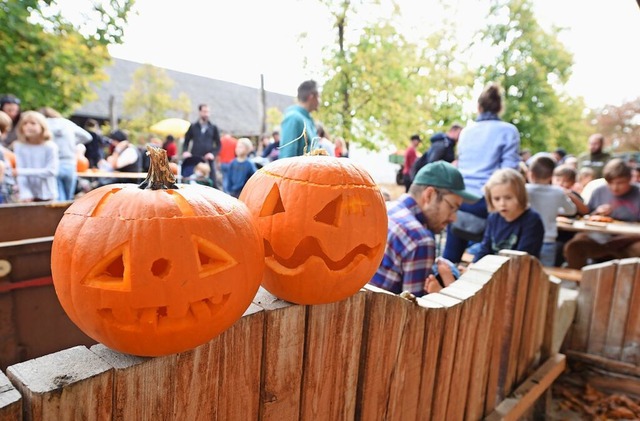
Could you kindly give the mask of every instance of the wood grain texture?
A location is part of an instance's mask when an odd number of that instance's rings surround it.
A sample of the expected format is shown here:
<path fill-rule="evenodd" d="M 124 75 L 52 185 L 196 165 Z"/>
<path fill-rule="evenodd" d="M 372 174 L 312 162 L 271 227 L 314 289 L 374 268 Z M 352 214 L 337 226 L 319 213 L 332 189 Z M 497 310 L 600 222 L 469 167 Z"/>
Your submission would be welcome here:
<path fill-rule="evenodd" d="M 621 360 L 628 315 L 630 310 L 630 298 L 632 293 L 637 269 L 635 259 L 629 259 L 626 261 L 619 261 L 616 270 L 611 301 L 608 327 L 607 327 L 602 355 L 608 358 L 616 360 Z"/>
<path fill-rule="evenodd" d="M 628 311 L 624 337 L 621 353 L 621 361 L 640 366 L 640 258 L 620 260 L 627 266 L 635 265 L 635 273 L 632 278 L 632 290 L 629 295 Z"/>
<path fill-rule="evenodd" d="M 609 263 L 600 265 L 597 269 L 597 276 L 596 287 L 593 299 L 593 305 L 592 309 L 587 352 L 603 356 L 609 323 L 614 285 L 616 281 L 617 264 Z"/>
<path fill-rule="evenodd" d="M 0 372 L 0 421 L 13 421 L 21 419 L 22 415 L 22 398 L 19 392 L 12 384 L 9 379 L 4 373 Z"/>
<path fill-rule="evenodd" d="M 356 395 L 365 302 L 365 295 L 361 292 L 345 300 L 329 304 L 309 306 L 307 310 L 306 336 L 301 399 L 301 419 L 324 419 L 328 420 L 353 419 L 355 412 Z"/>
<path fill-rule="evenodd" d="M 300 400 L 302 376 L 302 366 L 304 351 L 306 306 L 298 305 L 279 299 L 261 287 L 253 302 L 263 309 L 264 317 L 263 348 L 261 373 L 260 412 L 260 419 L 265 420 L 298 419 L 300 411 Z"/>
<path fill-rule="evenodd" d="M 7 367 L 7 375 L 23 397 L 23 408 L 26 419 L 51 421 L 85 419 L 111 419 L 113 412 L 112 402 L 113 374 L 109 365 L 103 360 L 83 346 L 79 346 Z"/>

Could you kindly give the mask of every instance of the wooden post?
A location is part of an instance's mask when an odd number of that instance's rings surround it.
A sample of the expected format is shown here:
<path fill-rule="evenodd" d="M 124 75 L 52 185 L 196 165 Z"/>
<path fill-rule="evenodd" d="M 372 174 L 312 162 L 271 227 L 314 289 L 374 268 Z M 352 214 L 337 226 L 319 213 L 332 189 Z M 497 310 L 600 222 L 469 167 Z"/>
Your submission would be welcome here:
<path fill-rule="evenodd" d="M 113 400 L 114 404 L 113 411 L 117 419 L 125 420 L 144 419 L 166 419 L 173 411 L 173 400 L 172 385 L 174 380 L 175 354 L 164 357 L 151 358 L 139 357 L 114 351 L 101 344 L 97 344 L 90 348 L 94 354 L 108 364 L 113 371 Z"/>
<path fill-rule="evenodd" d="M 438 363 L 440 359 L 445 321 L 446 317 L 447 307 L 438 300 L 433 298 L 432 293 L 426 296 L 418 298 L 417 302 L 422 308 L 426 309 L 424 345 L 422 355 L 422 365 L 421 376 L 422 380 L 420 388 L 420 399 L 418 402 L 418 413 L 422 419 L 428 420 L 433 419 L 433 402 L 435 398 L 435 391 L 437 379 Z"/>
<path fill-rule="evenodd" d="M 218 419 L 225 420 L 245 420 L 254 419 L 259 412 L 260 390 L 260 382 L 264 324 L 264 313 L 260 307 L 251 304 L 245 312 L 244 316 L 216 339 L 220 342 L 220 360 L 221 364 L 218 371 Z"/>
<path fill-rule="evenodd" d="M 621 355 L 621 361 L 640 366 L 640 259 L 635 258 L 635 273 L 632 278 L 633 288 L 629 296 L 628 311 L 627 320 L 625 328 L 625 332 Z M 625 268 L 631 266 L 631 259 L 625 259 L 620 262 L 624 262 Z M 630 264 L 627 266 L 627 261 Z"/>
<path fill-rule="evenodd" d="M 611 261 L 598 266 L 597 270 L 598 274 L 594 293 L 587 352 L 592 354 L 603 355 L 604 351 L 611 310 L 612 299 L 617 268 L 617 261 Z"/>
<path fill-rule="evenodd" d="M 364 323 L 364 331 L 360 369 L 360 375 L 357 402 L 356 418 L 364 420 L 379 418 L 394 419 L 418 419 L 418 405 L 421 399 L 419 393 L 422 362 L 423 342 L 425 331 L 425 313 L 413 302 L 368 284 L 365 288 L 366 301 Z"/>
<path fill-rule="evenodd" d="M 322 419 L 333 420 L 354 418 L 359 363 L 365 300 L 365 294 L 360 292 L 345 300 L 329 304 L 309 306 L 307 310 L 307 327 L 303 371 L 300 419 Z"/>
<path fill-rule="evenodd" d="M 447 409 L 449 405 L 452 377 L 454 369 L 456 347 L 460 339 L 458 334 L 462 310 L 461 301 L 457 299 L 438 293 L 435 294 L 429 294 L 426 299 L 442 305 L 446 308 L 445 317 L 443 328 L 440 334 L 442 337 L 441 348 L 441 352 L 437 360 L 431 362 L 437 366 L 435 382 L 435 387 L 431 413 L 432 419 L 437 420 L 447 420 Z"/>
<path fill-rule="evenodd" d="M 627 329 L 627 321 L 629 314 L 635 310 L 631 305 L 634 296 L 633 293 L 637 272 L 637 259 L 625 259 L 619 261 L 615 278 L 615 282 L 611 304 L 609 321 L 603 353 L 605 357 L 615 360 L 622 361 L 622 357 L 625 338 L 626 333 L 628 332 L 632 335 L 639 335 L 637 329 L 629 331 Z M 640 343 L 636 340 L 636 349 Z"/>
<path fill-rule="evenodd" d="M 109 365 L 82 345 L 11 366 L 7 370 L 7 375 L 23 396 L 24 416 L 29 420 L 40 420 L 111 419 L 113 415 L 112 398 L 113 374 Z"/>
<path fill-rule="evenodd" d="M 22 398 L 19 392 L 14 387 L 4 373 L 0 372 L 0 421 L 14 421 L 22 419 Z"/>
<path fill-rule="evenodd" d="M 264 330 L 262 363 L 260 407 L 260 420 L 265 420 L 297 419 L 300 413 L 300 401 L 305 333 L 305 324 L 306 306 L 293 304 L 277 298 L 261 287 L 254 299 L 254 303 L 264 309 Z"/>

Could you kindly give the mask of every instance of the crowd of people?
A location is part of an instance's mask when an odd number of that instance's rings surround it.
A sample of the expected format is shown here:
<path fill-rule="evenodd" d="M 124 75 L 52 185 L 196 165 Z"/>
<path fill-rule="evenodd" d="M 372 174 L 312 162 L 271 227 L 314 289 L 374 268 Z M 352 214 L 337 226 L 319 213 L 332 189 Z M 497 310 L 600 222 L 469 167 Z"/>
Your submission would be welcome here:
<path fill-rule="evenodd" d="M 576 268 L 605 259 L 640 256 L 640 236 L 564 232 L 558 230 L 556 219 L 559 215 L 578 216 L 598 215 L 629 222 L 640 222 L 639 167 L 604 152 L 605 138 L 597 133 L 588 138 L 588 151 L 578 156 L 569 155 L 563 148 L 534 154 L 521 149 L 520 135 L 516 126 L 501 119 L 503 94 L 499 85 L 492 83 L 478 97 L 476 120 L 465 127 L 455 122 L 446 131 L 432 135 L 430 148 L 422 155 L 417 152 L 422 140 L 419 133 L 411 136 L 402 171 L 405 194 L 388 204 L 389 235 L 385 255 L 371 283 L 394 292 L 408 291 L 419 296 L 446 286 L 459 276 L 464 257 L 471 256 L 471 265 L 484 256 L 505 249 L 524 251 L 540 259 L 543 265 Z M 22 201 L 72 200 L 77 189 L 76 157 L 79 144 L 91 167 L 107 171 L 138 172 L 146 170 L 143 149 L 130 142 L 125 131 L 115 129 L 107 136 L 101 135 L 97 122 L 89 119 L 83 129 L 50 108 L 21 112 L 19 99 L 11 94 L 0 98 L 0 134 L 2 141 L 0 152 L 0 202 L 15 199 Z M 211 121 L 209 105 L 198 105 L 198 116 L 185 133 L 181 152 L 177 141 L 172 135 L 163 140 L 153 137 L 148 142 L 165 149 L 170 160 L 180 162 L 182 181 L 202 184 L 238 197 L 247 180 L 262 166 L 279 159 L 303 155 L 313 149 L 323 149 L 329 156 L 348 157 L 345 140 L 336 136 L 332 141 L 325 127 L 314 121 L 312 114 L 320 105 L 320 93 L 316 82 L 308 79 L 298 86 L 297 103 L 286 109 L 279 129 L 260 137 L 255 144 L 247 137 L 238 139 L 222 131 Z M 444 248 L 440 255 L 436 237 L 440 233 L 444 239 Z M 114 178 L 105 182 L 121 182 L 131 180 Z"/>
<path fill-rule="evenodd" d="M 388 230 L 387 245 L 382 262 L 370 283 L 395 293 L 406 291 L 418 296 L 437 291 L 453 282 L 466 268 L 488 254 L 495 254 L 504 249 L 523 251 L 538 258 L 544 266 L 561 266 L 578 269 L 588 264 L 619 258 L 640 257 L 640 235 L 559 231 L 556 222 L 558 216 L 601 218 L 640 223 L 640 171 L 635 162 L 613 157 L 604 151 L 604 137 L 600 134 L 592 134 L 588 140 L 588 151 L 578 156 L 569 155 L 563 148 L 534 154 L 522 149 L 517 127 L 500 119 L 503 109 L 501 86 L 490 83 L 478 98 L 478 115 L 474 122 L 464 127 L 454 122 L 446 133 L 436 133 L 431 139 L 431 147 L 421 156 L 416 152 L 422 140 L 418 134 L 411 136 L 402 168 L 406 193 L 388 204 Z M 444 241 L 444 250 L 438 255 L 440 242 L 435 239 L 439 235 Z"/>

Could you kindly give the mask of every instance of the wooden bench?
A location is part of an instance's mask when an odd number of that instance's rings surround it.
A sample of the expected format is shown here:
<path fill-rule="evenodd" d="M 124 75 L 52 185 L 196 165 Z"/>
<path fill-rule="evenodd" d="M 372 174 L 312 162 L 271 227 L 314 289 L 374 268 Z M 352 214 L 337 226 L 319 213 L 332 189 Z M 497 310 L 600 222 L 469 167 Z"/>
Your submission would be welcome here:
<path fill-rule="evenodd" d="M 565 356 L 554 352 L 552 343 L 559 284 L 550 281 L 537 260 L 514 251 L 503 256 L 486 256 L 454 283 L 438 293 L 411 300 L 368 286 L 347 300 L 326 305 L 300 306 L 280 300 L 261 289 L 242 319 L 215 339 L 191 351 L 157 358 L 140 358 L 114 352 L 101 345 L 75 347 L 13 365 L 6 370 L 10 385 L 0 376 L 0 420 L 15 420 L 16 406 L 24 419 L 89 419 L 216 419 L 410 420 L 515 419 L 526 413 L 539 398 L 548 397 L 548 388 L 565 367 Z"/>
<path fill-rule="evenodd" d="M 593 386 L 608 392 L 624 393 L 640 398 L 640 258 L 628 258 L 586 266 L 582 269 L 583 275 L 578 292 L 576 317 L 563 348 L 572 363 L 578 363 L 584 370 L 580 376 Z"/>

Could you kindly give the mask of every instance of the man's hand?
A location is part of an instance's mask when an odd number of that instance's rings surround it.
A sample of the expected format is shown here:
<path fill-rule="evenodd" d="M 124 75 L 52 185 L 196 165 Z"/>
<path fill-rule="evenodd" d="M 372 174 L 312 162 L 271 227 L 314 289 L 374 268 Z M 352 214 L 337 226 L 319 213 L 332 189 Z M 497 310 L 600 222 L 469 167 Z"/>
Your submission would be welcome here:
<path fill-rule="evenodd" d="M 204 159 L 208 161 L 210 161 L 214 160 L 215 157 L 214 156 L 212 153 L 208 153 L 204 155 Z"/>
<path fill-rule="evenodd" d="M 184 158 L 188 158 L 192 156 L 192 154 L 190 152 L 186 151 L 185 152 L 184 151 L 182 155 L 183 157 Z"/>

